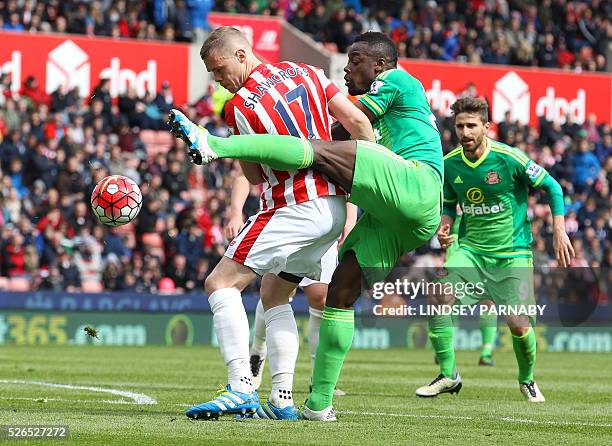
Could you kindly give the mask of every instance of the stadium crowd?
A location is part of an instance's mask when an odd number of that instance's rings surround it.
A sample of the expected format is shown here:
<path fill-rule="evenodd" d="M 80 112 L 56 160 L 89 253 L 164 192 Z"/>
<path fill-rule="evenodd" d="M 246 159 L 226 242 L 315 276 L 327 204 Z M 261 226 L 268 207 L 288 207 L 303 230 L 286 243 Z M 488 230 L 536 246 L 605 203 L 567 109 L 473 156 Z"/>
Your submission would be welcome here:
<path fill-rule="evenodd" d="M 581 1 L 555 0 L 532 1 L 520 0 L 458 0 L 454 1 L 416 0 L 393 1 L 345 0 L 322 1 L 318 0 L 252 0 L 248 1 L 226 0 L 217 3 L 212 0 L 103 0 L 93 1 L 71 0 L 0 0 L 0 29 L 27 32 L 51 32 L 188 42 L 201 39 L 209 28 L 207 17 L 213 6 L 216 11 L 282 16 L 299 29 L 334 51 L 345 52 L 355 36 L 364 31 L 371 30 L 389 33 L 397 44 L 402 57 L 484 63 L 550 67 L 595 71 L 606 71 L 605 54 L 612 35 L 612 3 L 601 0 Z"/>
<path fill-rule="evenodd" d="M 0 76 L 0 257 L 1 288 L 98 291 L 107 290 L 164 291 L 201 289 L 203 281 L 223 254 L 227 241 L 223 235 L 223 224 L 227 214 L 231 180 L 238 168 L 232 161 L 215 162 L 208 168 L 193 167 L 186 159 L 183 143 L 172 138 L 164 129 L 163 118 L 173 103 L 171 86 L 165 82 L 156 96 L 137 97 L 132 90 L 112 102 L 107 81 L 102 80 L 96 88 L 91 102 L 84 105 L 74 91 L 59 90 L 47 97 L 34 78 L 29 76 L 19 94 L 10 94 L 8 77 Z M 523 150 L 545 167 L 560 181 L 566 195 L 566 225 L 577 253 L 573 266 L 611 266 L 612 197 L 609 192 L 612 179 L 612 134 L 609 125 L 597 126 L 590 117 L 584 125 L 569 123 L 560 125 L 542 121 L 540 129 L 524 126 L 507 119 L 497 125 L 498 138 Z M 137 221 L 121 228 L 109 228 L 97 223 L 90 209 L 89 196 L 96 182 L 108 174 L 124 174 L 140 184 L 144 197 L 143 206 Z M 551 220 L 544 195 L 535 192 L 531 197 L 529 213 L 533 220 L 535 264 L 554 265 L 551 242 Z M 213 134 L 225 136 L 229 133 L 220 115 L 226 96 L 216 90 L 185 109 L 188 116 L 206 126 Z M 403 260 L 403 265 L 438 266 L 442 255 L 435 239 L 415 254 L 407 254 Z M 445 152 L 456 145 L 450 119 L 438 117 Z M 258 209 L 258 189 L 254 186 L 245 213 L 252 214 Z M 470 86 L 463 94 L 478 94 Z"/>
<path fill-rule="evenodd" d="M 108 81 L 102 80 L 86 105 L 75 91 L 60 89 L 48 96 L 33 76 L 27 76 L 20 93 L 10 93 L 10 79 L 0 73 L 0 289 L 91 291 L 111 290 L 164 291 L 201 289 L 204 279 L 221 257 L 227 244 L 223 234 L 232 176 L 237 174 L 237 164 L 227 161 L 214 163 L 207 169 L 195 168 L 186 160 L 184 146 L 167 133 L 164 120 L 173 103 L 172 86 L 164 82 L 158 94 L 139 97 L 133 89 L 112 101 Z M 374 2 L 355 0 L 320 2 L 305 0 L 294 2 L 258 0 L 246 3 L 228 0 L 216 4 L 219 11 L 279 14 L 320 42 L 331 42 L 342 52 L 360 30 L 376 29 L 391 33 L 403 56 L 448 60 L 604 69 L 603 52 L 612 31 L 609 2 L 550 0 L 535 3 L 519 1 L 436 1 Z M 611 266 L 612 199 L 609 191 L 612 178 L 612 138 L 610 125 L 597 125 L 591 115 L 583 126 L 569 122 L 563 125 L 542 121 L 538 129 L 510 121 L 509 116 L 496 127 L 498 139 L 523 150 L 558 178 L 566 196 L 566 227 L 577 252 L 574 266 Z M 213 5 L 211 0 L 159 1 L 103 0 L 89 2 L 68 0 L 0 0 L 0 29 L 25 32 L 63 32 L 120 37 L 192 41 L 199 38 L 198 31 L 207 29 L 206 15 Z M 140 184 L 145 199 L 137 222 L 117 229 L 98 224 L 90 210 L 89 195 L 97 181 L 109 174 L 124 174 Z M 535 265 L 553 265 L 551 223 L 545 196 L 537 192 L 531 195 L 529 213 L 533 221 Z M 214 135 L 229 135 L 221 114 L 227 95 L 217 89 L 185 109 L 189 117 L 205 125 Z M 402 265 L 437 266 L 443 256 L 436 240 L 402 259 Z M 445 152 L 456 145 L 451 121 L 436 110 Z M 258 188 L 254 186 L 244 214 L 250 215 L 258 209 Z M 479 95 L 471 85 L 461 95 Z"/>

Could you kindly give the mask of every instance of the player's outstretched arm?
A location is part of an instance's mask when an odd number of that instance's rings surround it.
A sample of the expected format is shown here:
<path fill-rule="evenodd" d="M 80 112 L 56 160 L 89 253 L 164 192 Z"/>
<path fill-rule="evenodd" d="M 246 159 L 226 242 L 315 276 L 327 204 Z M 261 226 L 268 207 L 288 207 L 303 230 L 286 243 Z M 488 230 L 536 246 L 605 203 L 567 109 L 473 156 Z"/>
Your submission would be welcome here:
<path fill-rule="evenodd" d="M 229 240 L 233 239 L 238 233 L 244 224 L 242 211 L 249 194 L 250 185 L 244 174 L 240 174 L 234 178 L 232 188 L 230 200 L 229 219 L 224 229 L 225 237 Z"/>
<path fill-rule="evenodd" d="M 337 93 L 329 102 L 329 108 L 331 113 L 340 123 L 345 130 L 355 139 L 375 142 L 373 129 L 369 118 L 347 98 L 343 94 Z"/>

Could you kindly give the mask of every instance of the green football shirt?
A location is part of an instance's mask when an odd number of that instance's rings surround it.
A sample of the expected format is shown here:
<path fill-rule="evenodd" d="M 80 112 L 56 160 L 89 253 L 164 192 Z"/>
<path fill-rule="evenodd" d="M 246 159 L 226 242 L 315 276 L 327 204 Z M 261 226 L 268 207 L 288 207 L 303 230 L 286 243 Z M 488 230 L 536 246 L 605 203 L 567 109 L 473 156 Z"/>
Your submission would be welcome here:
<path fill-rule="evenodd" d="M 481 255 L 504 258 L 521 257 L 531 257 L 532 236 L 530 221 L 527 214 L 528 202 L 528 187 L 539 187 L 548 175 L 547 171 L 531 160 L 520 150 L 493 140 L 488 139 L 485 153 L 474 163 L 466 158 L 461 147 L 453 150 L 444 157 L 445 178 L 444 183 L 444 214 L 455 217 L 457 203 L 462 211 L 458 234 L 458 241 L 460 247 Z"/>
<path fill-rule="evenodd" d="M 418 160 L 430 166 L 443 178 L 443 155 L 440 138 L 434 116 L 431 112 L 425 92 L 421 83 L 411 75 L 399 69 L 392 69 L 379 74 L 372 84 L 368 93 L 361 97 L 360 102 L 368 108 L 378 118 L 373 124 L 374 131 L 377 143 L 383 145 L 405 159 Z"/>

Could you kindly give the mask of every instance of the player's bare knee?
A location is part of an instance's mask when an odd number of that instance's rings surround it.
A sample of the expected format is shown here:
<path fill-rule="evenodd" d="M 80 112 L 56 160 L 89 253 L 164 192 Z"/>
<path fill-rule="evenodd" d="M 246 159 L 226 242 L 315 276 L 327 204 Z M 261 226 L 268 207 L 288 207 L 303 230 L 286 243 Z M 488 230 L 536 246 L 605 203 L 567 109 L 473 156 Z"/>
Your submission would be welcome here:
<path fill-rule="evenodd" d="M 361 281 L 351 281 L 339 280 L 335 281 L 332 279 L 329 288 L 326 300 L 326 305 L 330 307 L 342 309 L 352 309 L 354 304 L 360 295 L 361 293 Z"/>
<path fill-rule="evenodd" d="M 275 274 L 267 274 L 263 277 L 260 289 L 260 296 L 264 310 L 268 310 L 277 306 L 288 304 L 290 297 L 294 296 L 297 284 L 293 282 L 283 279 Z"/>
<path fill-rule="evenodd" d="M 528 334 L 529 331 L 531 327 L 529 326 L 521 326 L 520 325 L 516 326 L 510 327 L 510 330 L 513 335 L 518 337 L 522 337 Z"/>
<path fill-rule="evenodd" d="M 222 270 L 216 267 L 211 273 L 205 280 L 204 286 L 206 294 L 210 295 L 216 291 L 220 289 L 229 288 L 235 288 L 241 291 L 244 287 L 240 282 L 236 276 L 232 275 L 224 274 Z"/>
<path fill-rule="evenodd" d="M 314 284 L 310 285 L 304 289 L 308 302 L 309 307 L 318 310 L 323 310 L 326 301 L 328 288 L 327 284 L 319 283 Z"/>
<path fill-rule="evenodd" d="M 213 271 L 205 280 L 204 286 L 206 294 L 210 295 L 220 289 L 228 287 L 224 285 L 223 280 L 220 280 L 219 274 L 218 274 Z"/>
<path fill-rule="evenodd" d="M 317 310 L 323 310 L 324 308 L 327 297 L 327 293 L 322 293 L 324 294 L 318 294 L 316 295 L 316 299 L 309 299 L 309 307 L 310 307 Z"/>
<path fill-rule="evenodd" d="M 512 316 L 507 318 L 507 324 L 512 334 L 513 335 L 519 337 L 525 336 L 531 328 L 530 322 L 528 318 L 524 316 L 516 317 Z"/>

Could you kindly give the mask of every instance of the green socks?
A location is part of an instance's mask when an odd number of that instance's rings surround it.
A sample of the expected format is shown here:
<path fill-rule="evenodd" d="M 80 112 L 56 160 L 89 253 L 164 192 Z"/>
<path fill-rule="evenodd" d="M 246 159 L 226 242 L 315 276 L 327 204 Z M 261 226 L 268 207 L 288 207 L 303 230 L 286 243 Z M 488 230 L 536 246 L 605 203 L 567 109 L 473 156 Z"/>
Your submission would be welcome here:
<path fill-rule="evenodd" d="M 491 357 L 494 348 L 496 343 L 497 329 L 497 315 L 490 315 L 481 315 L 479 320 L 480 324 L 480 329 L 482 337 L 482 348 L 480 356 L 483 357 Z"/>
<path fill-rule="evenodd" d="M 306 405 L 310 410 L 319 411 L 332 405 L 333 393 L 337 383 L 344 360 L 352 344 L 354 332 L 354 311 L 333 308 L 325 306 L 320 327 L 319 342 L 315 358 L 312 382 L 312 390 Z"/>
<path fill-rule="evenodd" d="M 533 380 L 533 372 L 536 360 L 536 339 L 534 329 L 531 327 L 526 335 L 519 337 L 512 335 L 513 347 L 517 360 L 519 372 L 518 377 L 519 383 L 527 383 Z"/>
<path fill-rule="evenodd" d="M 453 342 L 454 330 L 452 319 L 449 315 L 437 315 L 429 318 L 429 338 L 435 351 L 440 367 L 440 373 L 446 377 L 450 378 L 454 378 L 455 374 L 455 355 Z"/>
<path fill-rule="evenodd" d="M 314 150 L 309 140 L 283 135 L 239 135 L 223 138 L 208 135 L 207 141 L 210 146 L 220 158 L 232 158 L 267 165 L 273 169 L 286 171 L 306 168 L 311 166 L 314 158 Z"/>

